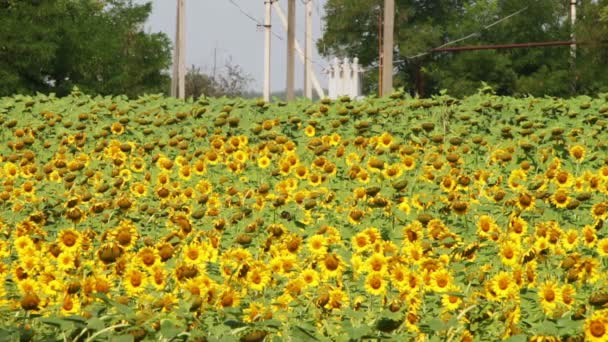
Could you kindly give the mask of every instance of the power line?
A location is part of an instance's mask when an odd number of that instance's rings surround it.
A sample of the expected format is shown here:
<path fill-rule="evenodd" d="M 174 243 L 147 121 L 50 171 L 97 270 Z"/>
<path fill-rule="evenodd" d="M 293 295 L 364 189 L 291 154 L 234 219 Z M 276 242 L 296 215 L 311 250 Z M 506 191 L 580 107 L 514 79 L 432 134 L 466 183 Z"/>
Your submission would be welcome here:
<path fill-rule="evenodd" d="M 480 36 L 481 32 L 490 28 L 518 14 L 519 14 L 528 9 L 528 6 L 525 7 L 502 18 L 490 24 L 485 26 L 480 30 L 458 39 L 451 41 L 439 46 L 418 54 L 411 56 L 404 57 L 407 59 L 413 59 L 427 55 L 431 53 L 435 50 L 440 49 L 445 47 L 456 43 L 473 37 Z M 404 60 L 399 60 L 398 62 L 404 62 Z"/>
<path fill-rule="evenodd" d="M 242 14 L 257 24 L 258 27 L 265 27 L 264 23 L 263 23 L 244 10 L 244 9 L 233 0 L 228 0 L 231 4 L 237 8 L 241 13 Z M 273 31 L 271 29 L 271 32 L 274 36 L 280 40 L 284 40 L 284 38 Z"/>

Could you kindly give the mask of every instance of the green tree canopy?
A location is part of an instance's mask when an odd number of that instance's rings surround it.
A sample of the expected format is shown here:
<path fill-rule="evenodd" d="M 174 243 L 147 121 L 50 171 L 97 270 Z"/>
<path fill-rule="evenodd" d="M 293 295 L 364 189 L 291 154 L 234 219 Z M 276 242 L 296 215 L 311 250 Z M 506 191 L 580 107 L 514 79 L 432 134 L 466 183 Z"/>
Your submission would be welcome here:
<path fill-rule="evenodd" d="M 142 28 L 151 11 L 151 4 L 135 4 L 129 0 L 0 0 L 0 96 L 18 93 L 53 92 L 64 96 L 75 86 L 89 93 L 98 94 L 125 94 L 132 97 L 147 92 L 164 92 L 168 87 L 169 77 L 165 72 L 171 64 L 171 42 L 164 33 L 145 33 Z"/>
<path fill-rule="evenodd" d="M 502 44 L 570 40 L 572 31 L 569 18 L 569 1 L 543 0 L 397 0 L 395 23 L 395 85 L 416 90 L 418 81 L 423 74 L 425 94 L 436 93 L 445 88 L 451 94 L 461 96 L 473 93 L 485 82 L 503 95 L 544 95 L 567 96 L 579 93 L 593 93 L 606 90 L 608 84 L 600 66 L 606 64 L 607 47 L 599 44 L 578 45 L 576 64 L 572 66 L 569 46 L 458 52 L 426 53 L 432 49 L 453 42 L 450 46 Z M 384 0 L 328 0 L 325 6 L 326 31 L 317 44 L 324 56 L 359 57 L 361 62 L 369 71 L 366 75 L 366 91 L 376 92 L 379 39 L 379 27 Z M 608 33 L 608 0 L 579 0 L 577 22 L 577 41 L 598 42 Z"/>

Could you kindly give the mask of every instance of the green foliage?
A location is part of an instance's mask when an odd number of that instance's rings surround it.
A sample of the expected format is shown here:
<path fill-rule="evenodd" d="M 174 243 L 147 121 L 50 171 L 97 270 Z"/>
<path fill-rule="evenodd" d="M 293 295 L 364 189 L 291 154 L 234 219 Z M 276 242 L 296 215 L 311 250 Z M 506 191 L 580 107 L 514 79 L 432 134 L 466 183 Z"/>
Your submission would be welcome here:
<path fill-rule="evenodd" d="M 8 95 L 16 93 L 31 94 L 38 92 L 67 95 L 74 85 L 90 93 L 106 95 L 120 93 L 133 97 L 146 92 L 160 92 L 167 89 L 169 78 L 164 72 L 171 63 L 170 39 L 163 33 L 146 33 L 141 30 L 151 11 L 151 4 L 136 5 L 127 0 L 95 1 L 56 0 L 34 1 L 17 1 L 5 0 L 0 3 L 0 79 L 0 95 Z"/>
<path fill-rule="evenodd" d="M 448 45 L 453 46 L 484 45 L 569 40 L 572 32 L 569 17 L 569 3 L 565 1 L 543 0 L 534 1 L 520 0 L 495 1 L 491 0 L 465 1 L 454 0 L 432 1 L 407 1 L 396 1 L 395 36 L 395 87 L 403 86 L 414 91 L 422 87 L 427 96 L 446 88 L 451 94 L 462 96 L 474 94 L 482 81 L 492 85 L 500 95 L 567 96 L 578 94 L 593 94 L 605 91 L 608 80 L 599 67 L 607 63 L 608 53 L 601 43 L 608 32 L 608 1 L 581 1 L 578 6 L 576 37 L 578 41 L 591 43 L 577 46 L 576 65 L 573 67 L 569 46 L 426 54 L 429 50 L 464 37 L 468 38 Z M 327 27 L 322 38 L 318 42 L 318 47 L 325 56 L 357 56 L 368 71 L 365 78 L 365 90 L 370 93 L 376 90 L 377 77 L 379 20 L 382 14 L 382 0 L 353 1 L 349 0 L 328 0 L 325 5 L 326 13 L 325 20 Z M 422 83 L 418 71 L 424 76 Z"/>

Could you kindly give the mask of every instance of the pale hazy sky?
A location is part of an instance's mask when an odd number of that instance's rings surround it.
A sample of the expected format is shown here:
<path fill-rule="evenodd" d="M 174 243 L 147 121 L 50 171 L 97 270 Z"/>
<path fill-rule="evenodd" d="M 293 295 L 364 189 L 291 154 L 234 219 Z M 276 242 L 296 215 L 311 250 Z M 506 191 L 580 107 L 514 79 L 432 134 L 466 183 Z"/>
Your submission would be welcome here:
<path fill-rule="evenodd" d="M 214 62 L 214 50 L 217 54 L 217 67 L 218 73 L 228 58 L 232 57 L 232 62 L 241 66 L 254 80 L 249 87 L 253 90 L 262 91 L 264 64 L 264 34 L 262 29 L 257 27 L 257 23 L 245 15 L 233 3 L 237 5 L 245 12 L 260 22 L 264 22 L 264 0 L 202 0 L 185 0 L 186 5 L 186 64 L 188 68 L 192 65 L 199 66 L 204 73 L 212 73 Z M 286 81 L 286 31 L 273 8 L 272 23 L 272 31 L 283 39 L 272 35 L 271 48 L 271 87 L 272 91 L 284 90 Z M 152 2 L 153 10 L 145 27 L 146 31 L 154 32 L 163 31 L 174 41 L 176 24 L 176 0 L 135 0 L 136 3 Z M 316 40 L 321 37 L 323 9 L 326 0 L 314 0 L 313 21 L 313 38 L 315 51 L 313 55 L 314 67 L 321 85 L 326 88 L 327 84 L 326 77 L 321 70 L 329 63 L 316 53 Z M 303 50 L 304 46 L 304 0 L 297 0 L 296 21 L 296 38 Z M 296 89 L 303 89 L 303 66 L 296 54 Z M 287 0 L 279 0 L 284 13 L 287 13 Z"/>

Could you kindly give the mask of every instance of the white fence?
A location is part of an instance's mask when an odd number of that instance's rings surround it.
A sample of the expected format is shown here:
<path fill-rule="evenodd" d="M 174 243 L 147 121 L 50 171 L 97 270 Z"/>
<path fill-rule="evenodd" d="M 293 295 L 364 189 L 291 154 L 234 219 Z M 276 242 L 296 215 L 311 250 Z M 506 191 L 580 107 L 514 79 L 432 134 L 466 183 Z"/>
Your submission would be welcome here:
<path fill-rule="evenodd" d="M 344 58 L 341 62 L 338 58 L 334 58 L 333 62 L 327 70 L 323 71 L 329 76 L 328 85 L 329 98 L 336 99 L 341 96 L 347 95 L 352 99 L 360 98 L 362 93 L 361 84 L 361 75 L 364 70 L 358 63 L 358 58 L 354 58 L 351 64 L 349 58 Z"/>

